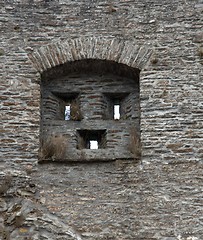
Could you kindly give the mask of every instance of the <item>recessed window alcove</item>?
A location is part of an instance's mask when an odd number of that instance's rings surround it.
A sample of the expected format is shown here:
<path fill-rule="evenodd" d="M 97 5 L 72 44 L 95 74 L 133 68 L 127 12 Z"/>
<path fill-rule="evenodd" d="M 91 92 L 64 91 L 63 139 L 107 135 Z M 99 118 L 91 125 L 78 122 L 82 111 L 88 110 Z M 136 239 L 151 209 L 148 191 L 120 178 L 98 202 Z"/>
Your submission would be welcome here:
<path fill-rule="evenodd" d="M 64 154 L 59 157 L 51 157 L 47 154 L 52 159 L 48 159 L 41 154 L 39 159 L 42 161 L 46 160 L 65 161 L 88 161 L 101 160 L 106 161 L 120 159 L 134 159 L 139 157 L 136 152 L 140 151 L 140 118 L 139 85 L 139 70 L 113 61 L 101 60 L 87 59 L 67 63 L 50 69 L 46 71 L 42 74 L 41 87 L 41 127 L 40 131 L 41 147 L 40 152 L 43 152 L 48 143 L 55 135 L 56 139 L 61 139 L 62 143 L 58 141 L 51 143 L 53 149 L 57 149 L 59 144 L 63 146 Z"/>
<path fill-rule="evenodd" d="M 80 149 L 99 149 L 106 148 L 106 130 L 78 130 L 77 133 L 78 138 L 77 136 L 78 143 L 77 148 Z"/>

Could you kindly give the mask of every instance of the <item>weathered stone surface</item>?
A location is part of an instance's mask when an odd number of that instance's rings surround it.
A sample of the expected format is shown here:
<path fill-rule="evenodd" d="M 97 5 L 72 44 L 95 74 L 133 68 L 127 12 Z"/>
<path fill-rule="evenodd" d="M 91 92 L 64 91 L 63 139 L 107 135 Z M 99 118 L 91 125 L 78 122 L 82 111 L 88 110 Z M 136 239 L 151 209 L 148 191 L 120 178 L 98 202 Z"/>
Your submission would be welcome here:
<path fill-rule="evenodd" d="M 45 46 L 28 55 L 31 60 L 38 71 L 42 72 L 50 68 L 64 63 L 67 61 L 73 61 L 85 59 L 97 59 L 108 60 L 117 62 L 125 64 L 132 67 L 142 69 L 149 60 L 151 55 L 152 51 L 148 45 L 140 47 L 133 42 L 129 41 L 125 42 L 121 39 L 94 38 L 87 38 L 84 42 L 84 37 L 82 38 L 78 38 L 64 42 L 60 41 L 51 45 Z M 85 54 L 85 50 L 86 51 L 92 54 Z M 64 58 L 64 55 L 69 56 L 69 58 Z M 50 58 L 50 54 L 53 56 Z M 60 50 L 63 49 L 63 51 Z"/>
<path fill-rule="evenodd" d="M 25 239 L 30 237 L 28 233 L 32 232 L 32 239 L 77 239 L 76 232 L 81 239 L 95 240 L 110 239 L 125 240 L 158 239 L 197 240 L 203 239 L 202 223 L 203 199 L 202 191 L 203 127 L 202 55 L 200 51 L 202 47 L 202 12 L 203 6 L 201 0 L 187 1 L 183 0 L 147 1 L 127 0 L 103 1 L 65 1 L 25 0 L 11 1 L 0 1 L 1 12 L 0 17 L 1 46 L 0 57 L 1 125 L 0 129 L 1 139 L 1 150 L 0 157 L 1 177 L 7 174 L 9 168 L 14 179 L 9 187 L 1 196 L 9 207 L 17 200 L 28 198 L 41 210 L 28 213 L 24 225 L 16 228 L 0 223 L 2 236 L 13 239 Z M 118 61 L 123 61 L 131 66 L 140 68 L 141 137 L 142 141 L 142 164 L 126 163 L 121 161 L 83 164 L 55 164 L 37 165 L 37 158 L 39 143 L 40 105 L 40 73 L 49 68 L 57 66 L 71 60 L 94 57 Z M 28 173 L 37 187 L 32 196 L 23 194 L 29 189 L 26 182 L 26 167 L 29 163 L 34 169 Z M 48 218 L 46 210 L 58 220 Z M 68 231 L 69 227 L 74 230 L 72 234 Z M 35 227 L 31 227 L 27 231 L 27 225 Z"/>
<path fill-rule="evenodd" d="M 40 160 L 67 161 L 95 161 L 93 160 L 109 161 L 119 159 L 125 159 L 134 160 L 140 158 L 140 148 L 139 144 L 140 140 L 140 123 L 139 90 L 139 71 L 133 68 L 129 68 L 122 64 L 117 64 L 110 62 L 95 60 L 88 60 L 84 61 L 79 61 L 62 66 L 54 71 L 48 71 L 43 74 L 41 84 L 41 135 Z M 97 151 L 90 150 L 90 144 L 89 140 L 96 140 L 99 144 Z M 115 104 L 119 104 L 120 110 L 119 109 L 120 119 L 114 119 L 114 108 Z M 65 108 L 68 104 L 70 113 L 69 120 L 65 120 Z M 57 155 L 57 149 L 63 144 L 65 152 L 61 155 L 62 149 Z"/>

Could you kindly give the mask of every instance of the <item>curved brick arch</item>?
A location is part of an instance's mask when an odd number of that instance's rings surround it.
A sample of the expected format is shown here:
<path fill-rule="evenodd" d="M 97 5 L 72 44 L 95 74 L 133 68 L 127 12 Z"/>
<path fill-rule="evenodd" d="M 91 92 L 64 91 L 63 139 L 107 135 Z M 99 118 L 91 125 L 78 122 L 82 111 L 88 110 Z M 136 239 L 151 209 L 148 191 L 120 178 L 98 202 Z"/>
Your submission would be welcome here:
<path fill-rule="evenodd" d="M 29 57 L 36 69 L 41 73 L 55 66 L 63 64 L 67 62 L 85 59 L 94 59 L 109 60 L 124 64 L 134 68 L 142 69 L 146 64 L 151 56 L 152 50 L 149 46 L 145 45 L 141 46 L 132 41 L 127 41 L 119 39 L 105 38 L 100 38 L 90 37 L 88 38 L 82 37 L 65 41 L 61 41 L 44 46 L 38 49 L 29 55 Z"/>

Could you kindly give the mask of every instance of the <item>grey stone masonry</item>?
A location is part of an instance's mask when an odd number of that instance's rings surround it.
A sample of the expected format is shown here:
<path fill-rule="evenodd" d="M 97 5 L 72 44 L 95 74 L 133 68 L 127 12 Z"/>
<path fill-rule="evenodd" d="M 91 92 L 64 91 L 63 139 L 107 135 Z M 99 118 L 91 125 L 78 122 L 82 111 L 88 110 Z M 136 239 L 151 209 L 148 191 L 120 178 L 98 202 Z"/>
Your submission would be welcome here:
<path fill-rule="evenodd" d="M 44 240 L 49 239 L 60 240 L 65 239 L 106 240 L 203 240 L 203 193 L 202 189 L 203 137 L 203 4 L 202 0 L 82 0 L 0 0 L 0 99 L 1 103 L 0 128 L 0 238 L 19 240 L 23 239 Z M 71 151 L 65 151 L 67 144 L 63 137 L 71 134 L 69 146 L 73 152 L 72 158 L 77 159 L 75 162 L 54 162 L 46 161 L 38 162 L 43 136 L 42 132 L 47 130 L 57 145 L 58 159 Z M 82 82 L 92 81 L 93 90 L 108 78 L 113 83 L 112 87 L 123 86 L 119 92 L 121 113 L 129 119 L 111 120 L 113 104 L 118 102 L 111 88 L 89 94 L 81 92 Z M 103 75 L 96 73 L 89 75 L 89 81 L 86 73 L 80 71 L 74 83 L 68 66 L 87 61 L 111 63 L 107 66 L 115 66 Z M 128 152 L 124 153 L 128 148 L 129 128 L 132 124 L 136 129 L 141 149 L 141 158 L 133 160 Z M 100 156 L 105 157 L 101 163 L 91 154 L 96 151 L 88 148 L 89 140 L 98 139 Z M 64 95 L 60 89 L 55 92 L 52 88 L 64 80 L 73 84 L 73 89 L 64 84 L 64 89 L 72 90 Z M 118 137 L 124 140 L 119 140 L 119 157 L 108 159 L 109 154 L 106 147 L 114 149 Z M 64 117 L 64 106 L 72 106 L 71 121 L 58 120 Z M 53 92 L 50 101 L 51 113 L 42 104 L 46 99 L 46 92 Z M 52 146 L 47 143 L 48 152 L 43 152 L 47 158 L 55 159 Z M 82 100 L 83 106 L 73 114 L 74 104 L 78 105 Z M 140 85 L 131 88 L 132 78 Z M 88 161 L 79 161 L 78 152 L 83 160 L 89 154 Z M 130 94 L 120 93 L 130 88 Z M 52 127 L 47 125 L 48 121 L 53 121 Z M 89 103 L 93 104 L 91 108 L 87 107 Z M 53 132 L 62 133 L 54 136 Z M 44 93 L 43 87 L 47 87 Z M 58 102 L 58 108 L 54 107 Z"/>
<path fill-rule="evenodd" d="M 40 160 L 81 161 L 103 160 L 130 159 L 139 159 L 141 154 L 140 137 L 140 118 L 139 85 L 139 71 L 122 64 L 115 63 L 111 61 L 97 60 L 92 60 L 82 60 L 68 63 L 51 71 L 44 73 L 42 77 L 41 86 L 41 141 Z M 55 154 L 53 148 L 58 148 L 53 136 L 64 138 L 64 148 L 66 148 L 64 156 Z M 97 141 L 99 145 L 97 150 L 90 150 L 90 140 Z M 69 105 L 69 117 L 65 118 L 65 108 Z M 119 108 L 116 113 L 114 108 L 117 104 Z M 51 143 L 51 151 L 52 153 L 48 154 Z M 116 120 L 116 114 L 120 116 Z"/>
<path fill-rule="evenodd" d="M 121 39 L 112 38 L 100 37 L 101 38 L 92 37 L 90 38 L 84 37 L 82 38 L 71 39 L 67 41 L 60 41 L 49 45 L 43 46 L 29 55 L 29 57 L 38 71 L 42 72 L 48 69 L 68 62 L 85 59 L 92 59 L 109 60 L 125 64 L 131 67 L 141 69 L 145 66 L 146 63 L 149 59 L 152 53 L 152 49 L 148 45 L 144 46 L 140 46 L 136 43 L 132 41 L 125 41 Z"/>

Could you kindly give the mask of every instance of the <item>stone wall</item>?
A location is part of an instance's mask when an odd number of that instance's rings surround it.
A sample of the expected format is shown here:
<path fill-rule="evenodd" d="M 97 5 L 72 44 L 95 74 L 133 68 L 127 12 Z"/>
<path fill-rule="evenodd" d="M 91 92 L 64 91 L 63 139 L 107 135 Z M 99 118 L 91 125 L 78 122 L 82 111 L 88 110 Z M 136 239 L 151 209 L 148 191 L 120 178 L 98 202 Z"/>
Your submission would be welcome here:
<path fill-rule="evenodd" d="M 203 4 L 201 0 L 185 1 L 156 0 L 150 1 L 125 0 L 113 1 L 65 1 L 25 0 L 11 1 L 0 2 L 1 10 L 0 20 L 1 28 L 0 65 L 1 97 L 1 160 L 2 178 L 6 180 L 5 175 L 12 175 L 12 180 L 7 191 L 1 191 L 1 200 L 4 204 L 1 219 L 6 230 L 11 232 L 11 239 L 24 239 L 26 233 L 33 234 L 33 239 L 169 239 L 199 240 L 203 238 L 202 223 L 202 190 L 203 128 L 202 53 L 203 42 L 202 27 Z M 100 59 L 118 62 L 140 70 L 141 137 L 142 147 L 142 157 L 141 162 L 116 161 L 107 163 L 77 164 L 48 163 L 43 165 L 37 163 L 39 144 L 40 116 L 40 88 L 41 74 L 66 62 L 88 58 Z M 25 198 L 31 200 L 34 210 L 25 211 L 22 223 L 17 225 L 6 220 L 6 215 L 11 217 L 11 206 L 17 200 L 21 202 L 21 208 L 23 212 L 27 205 Z"/>
<path fill-rule="evenodd" d="M 140 157 L 135 152 L 141 151 L 139 144 L 140 140 L 140 113 L 139 90 L 139 73 L 137 69 L 127 68 L 126 65 L 116 64 L 112 62 L 95 60 L 78 61 L 70 64 L 61 65 L 64 69 L 61 77 L 59 69 L 55 70 L 55 74 L 51 71 L 46 73 L 46 77 L 43 77 L 41 83 L 41 136 L 42 142 L 41 151 L 43 160 L 48 160 L 73 161 L 84 161 L 103 160 L 107 161 L 119 159 L 136 159 Z M 120 105 L 120 119 L 114 119 L 114 105 L 115 99 Z M 60 149 L 60 154 L 54 153 L 53 149 L 64 143 L 65 150 L 63 157 Z M 99 149 L 90 150 L 90 140 L 97 140 Z M 70 115 L 69 120 L 65 120 L 65 107 L 67 103 L 70 107 Z M 58 137 L 58 144 L 53 136 L 60 136 L 65 139 L 60 142 Z M 50 141 L 53 146 L 50 149 Z M 129 78 L 132 74 L 133 78 Z"/>

